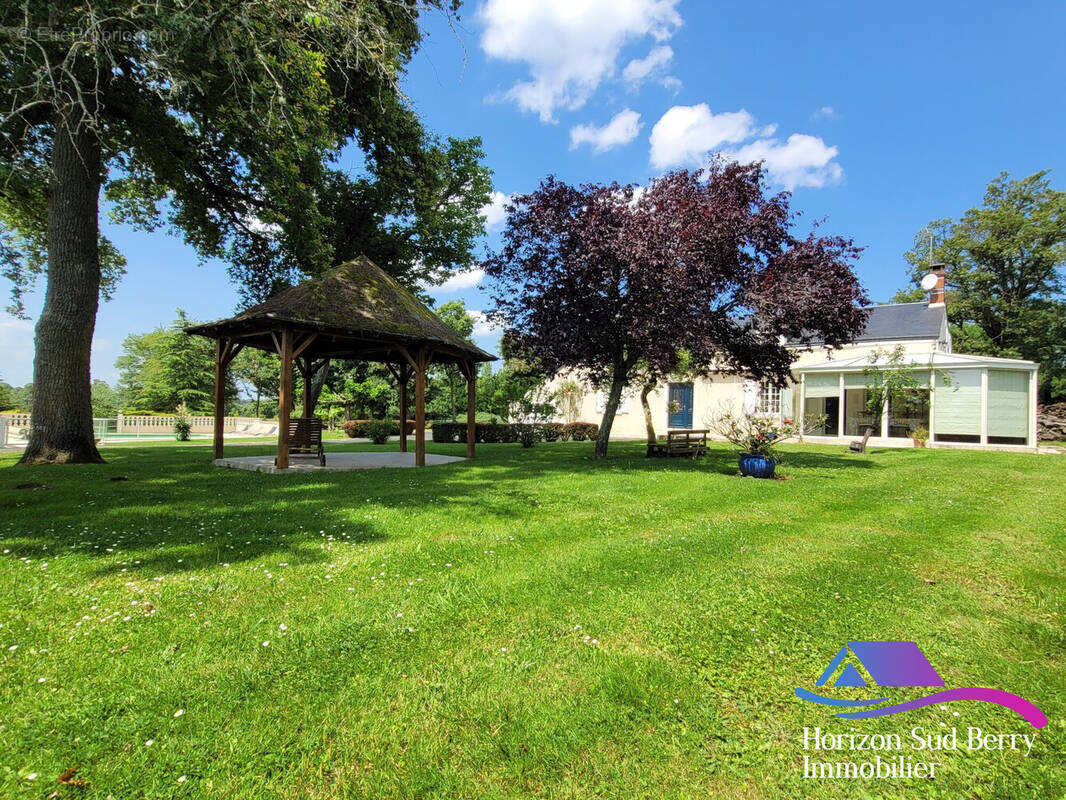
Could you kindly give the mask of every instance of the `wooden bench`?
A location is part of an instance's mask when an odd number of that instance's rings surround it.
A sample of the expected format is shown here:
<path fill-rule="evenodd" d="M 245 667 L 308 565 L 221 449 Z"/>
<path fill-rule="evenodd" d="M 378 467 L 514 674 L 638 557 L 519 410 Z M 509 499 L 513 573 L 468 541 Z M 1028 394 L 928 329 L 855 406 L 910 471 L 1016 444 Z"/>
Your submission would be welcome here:
<path fill-rule="evenodd" d="M 322 438 L 322 419 L 316 416 L 309 418 L 296 418 L 289 421 L 287 437 L 290 456 L 317 456 L 320 466 L 325 466 L 325 456 Z"/>
<path fill-rule="evenodd" d="M 684 456 L 695 458 L 706 455 L 707 449 L 707 435 L 710 429 L 677 429 L 668 431 L 666 440 L 648 444 L 647 457 L 679 457 Z"/>

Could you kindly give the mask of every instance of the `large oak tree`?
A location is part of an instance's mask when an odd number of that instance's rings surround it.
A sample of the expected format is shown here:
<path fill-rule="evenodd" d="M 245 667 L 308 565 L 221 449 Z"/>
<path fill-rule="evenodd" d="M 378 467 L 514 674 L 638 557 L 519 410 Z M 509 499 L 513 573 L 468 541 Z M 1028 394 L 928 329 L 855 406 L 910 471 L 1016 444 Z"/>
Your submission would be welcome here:
<path fill-rule="evenodd" d="M 921 300 L 925 295 L 918 285 L 933 259 L 946 267 L 948 297 L 946 306 L 955 352 L 1030 359 L 1040 363 L 1040 393 L 1044 402 L 1066 400 L 1066 192 L 1052 189 L 1046 170 L 1021 179 L 1012 179 L 1004 172 L 988 185 L 982 205 L 968 210 L 959 218 L 933 221 L 916 235 L 914 248 L 904 255 L 911 265 L 912 288 L 896 295 L 899 301 Z"/>
<path fill-rule="evenodd" d="M 204 256 L 230 257 L 246 285 L 269 290 L 298 272 L 311 272 L 333 264 L 336 233 L 324 206 L 328 159 L 350 140 L 363 153 L 370 173 L 403 183 L 419 168 L 419 158 L 447 159 L 454 149 L 428 140 L 398 88 L 399 75 L 420 41 L 418 14 L 427 7 L 455 11 L 459 0 L 283 0 L 238 2 L 176 0 L 137 4 L 127 0 L 30 0 L 0 6 L 0 257 L 19 294 L 43 269 L 47 279 L 44 309 L 37 321 L 32 434 L 21 463 L 101 460 L 92 440 L 89 358 L 99 296 L 122 267 L 122 260 L 100 235 L 98 214 L 102 192 L 119 218 L 147 227 L 168 223 Z"/>
<path fill-rule="evenodd" d="M 489 257 L 484 268 L 495 284 L 493 317 L 503 324 L 508 342 L 535 360 L 549 375 L 572 370 L 594 384 L 610 386 L 594 453 L 604 458 L 613 422 L 623 391 L 639 370 L 641 381 L 661 379 L 677 366 L 679 350 L 686 350 L 692 372 L 705 374 L 717 368 L 784 383 L 794 357 L 782 337 L 834 347 L 847 343 L 864 326 L 866 297 L 850 265 L 859 252 L 850 240 L 834 236 L 795 237 L 788 193 L 768 194 L 761 165 L 741 165 L 714 158 L 706 171 L 674 171 L 655 180 L 643 191 L 617 184 L 572 186 L 549 177 L 532 193 L 516 197 L 509 208 L 503 248 Z"/>

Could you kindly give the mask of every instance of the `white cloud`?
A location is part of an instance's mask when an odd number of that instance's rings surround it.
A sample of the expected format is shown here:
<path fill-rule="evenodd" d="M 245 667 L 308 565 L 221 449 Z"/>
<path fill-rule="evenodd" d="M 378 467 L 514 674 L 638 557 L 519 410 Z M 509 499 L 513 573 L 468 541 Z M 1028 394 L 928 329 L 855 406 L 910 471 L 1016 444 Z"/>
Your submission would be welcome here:
<path fill-rule="evenodd" d="M 490 202 L 481 208 L 480 212 L 480 216 L 484 218 L 486 222 L 486 227 L 491 230 L 503 224 L 506 219 L 506 207 L 511 201 L 510 196 L 502 192 L 497 191 L 493 191 L 490 196 Z"/>
<path fill-rule="evenodd" d="M 484 269 L 473 269 L 467 271 L 456 273 L 447 278 L 441 285 L 432 289 L 435 294 L 441 294 L 452 293 L 478 286 L 481 282 L 484 276 Z"/>
<path fill-rule="evenodd" d="M 725 155 L 740 162 L 764 161 L 766 169 L 772 179 L 780 183 L 789 191 L 800 186 L 819 187 L 839 181 L 843 175 L 843 168 L 833 160 L 839 154 L 836 146 L 827 146 L 821 138 L 805 134 L 791 134 L 784 143 L 776 139 L 759 139 Z"/>
<path fill-rule="evenodd" d="M 653 48 L 645 58 L 631 60 L 623 70 L 622 77 L 632 88 L 636 88 L 646 80 L 654 73 L 660 72 L 669 64 L 673 57 L 673 49 L 666 44 Z"/>
<path fill-rule="evenodd" d="M 632 142 L 637 136 L 642 126 L 639 113 L 626 108 L 614 116 L 606 125 L 599 127 L 588 124 L 576 125 L 570 132 L 570 150 L 576 149 L 583 144 L 589 144 L 595 153 L 601 153 Z"/>
<path fill-rule="evenodd" d="M 829 119 L 834 119 L 838 114 L 832 106 L 823 106 L 814 112 L 811 116 L 811 120 Z"/>
<path fill-rule="evenodd" d="M 682 87 L 682 83 L 681 80 L 674 76 L 666 76 L 660 80 L 660 84 L 666 89 L 676 95 Z"/>
<path fill-rule="evenodd" d="M 769 178 L 790 190 L 800 187 L 820 187 L 841 180 L 844 169 L 834 160 L 839 153 L 838 147 L 827 145 L 821 138 L 805 134 L 793 133 L 783 142 L 773 136 L 777 129 L 776 124 L 758 127 L 752 115 L 745 110 L 713 114 L 706 103 L 693 106 L 675 106 L 666 111 L 653 128 L 650 137 L 650 159 L 653 166 L 660 169 L 682 166 L 699 166 L 705 164 L 709 152 L 719 150 L 725 157 L 744 163 L 763 161 Z"/>
<path fill-rule="evenodd" d="M 472 333 L 473 336 L 478 337 L 490 336 L 500 331 L 499 327 L 489 321 L 486 314 L 479 310 L 468 309 L 467 314 L 471 317 L 474 322 L 474 327 Z"/>
<path fill-rule="evenodd" d="M 627 44 L 649 36 L 657 42 L 666 41 L 682 22 L 676 8 L 678 0 L 488 0 L 478 12 L 485 29 L 481 38 L 481 47 L 489 57 L 527 64 L 531 79 L 518 82 L 502 95 L 515 103 L 523 110 L 536 112 L 543 121 L 553 121 L 556 108 L 576 109 L 581 107 L 605 78 L 614 74 L 620 50 Z"/>
<path fill-rule="evenodd" d="M 703 163 L 708 152 L 727 144 L 737 144 L 757 134 L 754 117 L 745 110 L 713 114 L 706 102 L 692 106 L 674 106 L 667 110 L 652 129 L 650 140 L 650 158 L 653 166 L 661 169 L 688 164 L 697 165 Z"/>

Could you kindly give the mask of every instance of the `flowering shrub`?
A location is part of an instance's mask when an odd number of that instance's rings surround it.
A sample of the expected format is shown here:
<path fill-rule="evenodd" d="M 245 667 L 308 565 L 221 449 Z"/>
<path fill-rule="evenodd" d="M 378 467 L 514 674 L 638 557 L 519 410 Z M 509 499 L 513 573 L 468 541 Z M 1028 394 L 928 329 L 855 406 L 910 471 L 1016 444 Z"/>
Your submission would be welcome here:
<path fill-rule="evenodd" d="M 176 407 L 175 417 L 173 425 L 173 431 L 178 441 L 190 441 L 191 424 L 188 416 L 186 407 L 183 403 Z"/>
<path fill-rule="evenodd" d="M 741 453 L 763 456 L 781 461 L 775 450 L 776 446 L 798 435 L 799 430 L 793 419 L 787 418 L 782 422 L 775 418 L 746 413 L 739 415 L 730 412 L 725 414 L 712 424 L 713 430 L 739 449 Z"/>

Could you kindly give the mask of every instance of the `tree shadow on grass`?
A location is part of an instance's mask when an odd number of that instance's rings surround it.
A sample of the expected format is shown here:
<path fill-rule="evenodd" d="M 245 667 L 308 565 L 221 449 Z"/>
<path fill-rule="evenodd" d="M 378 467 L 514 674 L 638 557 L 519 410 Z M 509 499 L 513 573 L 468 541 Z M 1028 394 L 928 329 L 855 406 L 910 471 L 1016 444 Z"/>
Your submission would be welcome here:
<path fill-rule="evenodd" d="M 470 517 L 518 523 L 530 519 L 535 507 L 569 495 L 557 479 L 573 475 L 575 495 L 595 493 L 599 485 L 610 486 L 613 477 L 691 474 L 694 482 L 710 476 L 739 474 L 733 448 L 715 443 L 704 459 L 648 459 L 642 442 L 614 442 L 608 460 L 593 459 L 593 443 L 543 444 L 528 450 L 516 445 L 480 445 L 475 460 L 428 467 L 277 475 L 216 468 L 203 450 L 123 447 L 106 451 L 107 464 L 7 470 L 0 479 L 0 502 L 9 512 L 9 523 L 0 527 L 0 536 L 15 555 L 53 555 L 66 551 L 109 559 L 98 573 L 113 574 L 124 567 L 132 577 L 189 571 L 223 564 L 273 559 L 296 563 L 320 563 L 330 557 L 318 544 L 323 537 L 334 536 L 334 541 L 362 546 L 387 539 L 386 529 L 362 513 L 368 507 L 403 511 L 415 530 L 422 523 L 438 524 L 440 513 L 469 515 L 457 525 L 469 525 Z M 786 450 L 786 470 L 882 470 L 885 466 L 862 456 L 816 450 Z M 465 456 L 465 445 L 432 444 L 429 452 Z M 14 490 L 16 483 L 32 480 L 49 485 L 44 491 Z M 386 449 L 354 444 L 344 450 L 399 449 L 396 443 Z"/>

